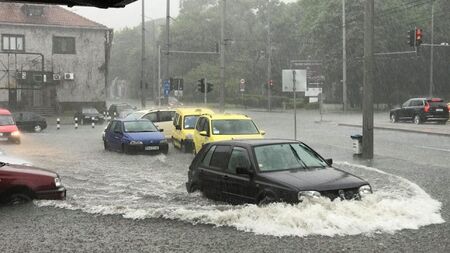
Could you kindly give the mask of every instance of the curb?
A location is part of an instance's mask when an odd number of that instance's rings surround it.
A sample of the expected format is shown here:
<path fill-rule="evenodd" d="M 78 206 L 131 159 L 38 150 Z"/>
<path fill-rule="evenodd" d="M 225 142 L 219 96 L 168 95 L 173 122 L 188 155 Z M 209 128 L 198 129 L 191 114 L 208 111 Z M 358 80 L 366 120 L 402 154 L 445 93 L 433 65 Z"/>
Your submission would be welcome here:
<path fill-rule="evenodd" d="M 450 137 L 450 133 L 429 132 L 428 131 L 416 130 L 406 129 L 392 128 L 386 127 L 374 126 L 374 129 L 383 130 L 394 131 L 403 132 L 407 132 L 424 134 L 440 136 Z M 355 124 L 339 123 L 338 122 L 338 126 L 357 127 L 359 128 L 363 126 L 361 125 Z"/>

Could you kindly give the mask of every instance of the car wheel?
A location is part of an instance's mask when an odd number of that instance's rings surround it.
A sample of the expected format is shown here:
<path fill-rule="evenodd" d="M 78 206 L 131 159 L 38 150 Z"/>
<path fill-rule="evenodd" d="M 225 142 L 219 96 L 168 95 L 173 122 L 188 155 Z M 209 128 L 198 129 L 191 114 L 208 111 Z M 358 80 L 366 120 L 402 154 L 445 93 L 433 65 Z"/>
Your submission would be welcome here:
<path fill-rule="evenodd" d="M 14 193 L 9 197 L 8 204 L 11 205 L 18 205 L 27 203 L 31 201 L 32 199 L 28 194 L 24 193 Z"/>
<path fill-rule="evenodd" d="M 103 141 L 104 145 L 104 149 L 108 151 L 109 149 L 107 142 L 105 140 Z"/>
<path fill-rule="evenodd" d="M 41 132 L 42 131 L 42 127 L 38 124 L 39 125 L 34 126 L 34 132 Z"/>
<path fill-rule="evenodd" d="M 397 115 L 393 113 L 393 115 L 392 113 L 390 117 L 391 123 L 397 123 L 398 121 Z"/>
<path fill-rule="evenodd" d="M 15 142 L 15 144 L 21 144 L 21 140 L 20 139 L 16 139 Z"/>
<path fill-rule="evenodd" d="M 186 146 L 183 141 L 181 141 L 180 148 L 180 149 L 182 153 L 186 153 L 187 149 Z"/>
<path fill-rule="evenodd" d="M 415 115 L 413 119 L 413 122 L 417 125 L 421 124 L 422 123 L 421 119 L 419 115 Z"/>
<path fill-rule="evenodd" d="M 200 190 L 197 186 L 196 184 L 191 184 L 189 188 L 189 193 L 192 193 L 197 191 Z"/>

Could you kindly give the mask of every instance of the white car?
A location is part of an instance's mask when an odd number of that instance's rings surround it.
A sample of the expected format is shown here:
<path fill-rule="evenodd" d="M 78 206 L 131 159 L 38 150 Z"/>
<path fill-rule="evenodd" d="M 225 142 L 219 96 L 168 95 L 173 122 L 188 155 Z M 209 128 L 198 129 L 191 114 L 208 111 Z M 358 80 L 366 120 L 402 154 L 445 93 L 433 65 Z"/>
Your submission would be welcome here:
<path fill-rule="evenodd" d="M 143 110 L 131 113 L 125 119 L 131 119 L 135 120 L 142 119 L 146 119 L 151 121 L 159 128 L 157 129 L 162 129 L 166 139 L 171 139 L 173 133 L 175 129 L 173 122 L 176 110 L 177 109 L 166 108 L 168 109 L 155 109 Z"/>

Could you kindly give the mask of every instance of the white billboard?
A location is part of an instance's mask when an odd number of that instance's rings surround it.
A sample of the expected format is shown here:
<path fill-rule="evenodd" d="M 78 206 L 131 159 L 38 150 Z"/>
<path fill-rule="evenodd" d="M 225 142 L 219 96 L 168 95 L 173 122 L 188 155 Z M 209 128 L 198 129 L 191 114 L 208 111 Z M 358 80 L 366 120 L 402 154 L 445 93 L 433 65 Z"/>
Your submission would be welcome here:
<path fill-rule="evenodd" d="M 305 93 L 305 96 L 308 97 L 318 97 L 322 92 L 322 88 L 308 88 Z"/>
<path fill-rule="evenodd" d="M 306 92 L 307 80 L 306 70 L 290 69 L 287 70 L 282 70 L 282 91 L 285 92 L 293 92 L 294 90 L 294 77 L 295 79 L 295 91 L 298 92 Z"/>

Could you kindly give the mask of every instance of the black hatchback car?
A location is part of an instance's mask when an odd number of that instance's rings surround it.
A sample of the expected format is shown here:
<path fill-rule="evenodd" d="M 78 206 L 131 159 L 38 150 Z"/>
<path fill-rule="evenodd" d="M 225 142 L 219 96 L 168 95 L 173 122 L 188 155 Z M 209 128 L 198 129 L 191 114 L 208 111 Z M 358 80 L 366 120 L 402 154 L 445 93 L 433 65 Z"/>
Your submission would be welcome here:
<path fill-rule="evenodd" d="M 47 119 L 42 116 L 33 112 L 14 112 L 12 114 L 18 128 L 23 131 L 36 132 L 40 132 L 45 129 L 47 128 L 47 124 L 46 120 Z"/>
<path fill-rule="evenodd" d="M 76 118 L 81 125 L 82 123 L 82 125 L 94 122 L 99 124 L 103 124 L 105 120 L 104 117 L 96 108 L 92 107 L 83 107 L 75 113 L 74 118 L 75 119 Z"/>
<path fill-rule="evenodd" d="M 319 154 L 302 142 L 288 140 L 266 139 L 264 140 L 237 140 L 211 143 L 204 145 L 189 167 L 187 187 L 188 192 L 199 190 L 207 197 L 215 200 L 224 201 L 234 204 L 250 203 L 261 204 L 276 202 L 298 203 L 308 198 L 328 197 L 332 200 L 339 198 L 343 200 L 359 199 L 364 195 L 373 193 L 369 183 L 362 179 L 346 172 L 332 167 L 332 159 L 324 160 Z"/>
<path fill-rule="evenodd" d="M 393 124 L 400 121 L 412 121 L 416 124 L 420 124 L 429 121 L 433 121 L 437 122 L 441 124 L 445 124 L 449 119 L 449 110 L 447 106 L 442 99 L 438 98 L 414 98 L 407 101 L 399 108 L 394 109 L 390 111 L 390 119 Z"/>

